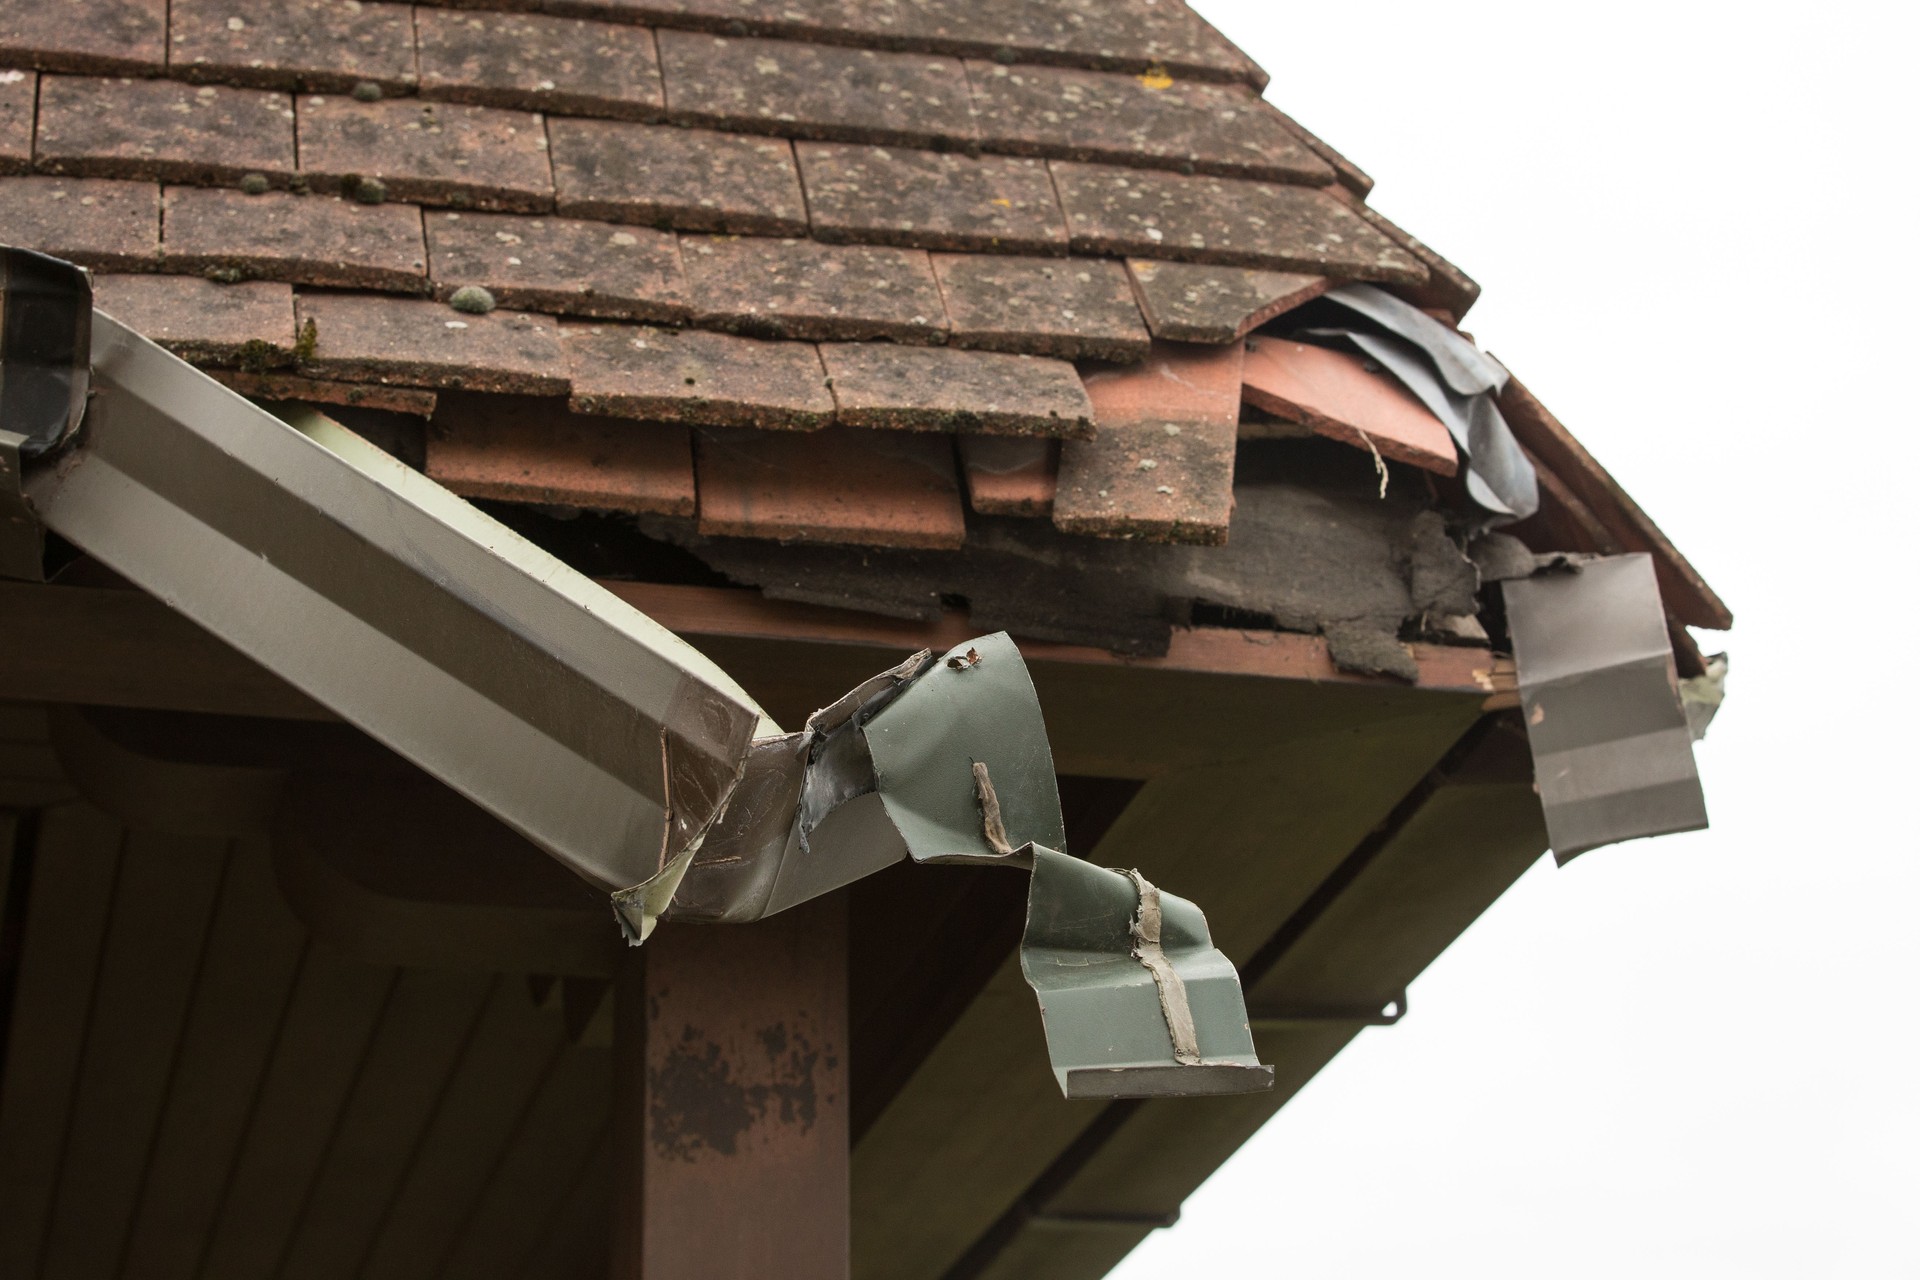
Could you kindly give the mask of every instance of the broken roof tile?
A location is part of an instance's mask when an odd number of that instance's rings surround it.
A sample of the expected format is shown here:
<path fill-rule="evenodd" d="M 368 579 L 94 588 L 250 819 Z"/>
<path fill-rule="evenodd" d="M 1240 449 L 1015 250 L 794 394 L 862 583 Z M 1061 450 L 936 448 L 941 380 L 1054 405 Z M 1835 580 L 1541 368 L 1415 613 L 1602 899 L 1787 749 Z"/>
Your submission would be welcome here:
<path fill-rule="evenodd" d="M 255 281 L 224 286 L 198 277 L 148 274 L 130 275 L 99 274 L 93 279 L 94 305 L 184 359 L 215 364 L 243 363 L 257 368 L 268 364 L 292 364 L 295 336 L 292 290 L 287 284 Z"/>
<path fill-rule="evenodd" d="M 282 372 L 259 372 L 213 368 L 206 371 L 210 376 L 238 393 L 257 400 L 272 401 L 295 401 L 379 410 L 427 418 L 434 413 L 437 400 L 436 392 L 412 388 L 310 378 Z"/>
<path fill-rule="evenodd" d="M 172 81 L 44 76 L 40 87 L 35 162 L 42 171 L 75 175 L 157 179 L 208 184 L 232 182 L 250 171 L 285 176 L 295 168 L 293 105 L 287 94 L 212 85 L 194 86 Z"/>
<path fill-rule="evenodd" d="M 1248 340 L 1243 378 L 1245 400 L 1264 411 L 1310 427 L 1318 434 L 1444 475 L 1455 474 L 1458 463 L 1457 452 L 1447 427 L 1389 376 L 1370 370 L 1366 361 L 1353 354 L 1278 338 L 1257 336 Z"/>
<path fill-rule="evenodd" d="M 1078 160 L 1097 160 L 1322 185 L 1333 181 L 1333 170 L 1298 138 L 1281 117 L 1247 86 L 1174 79 L 1165 75 L 1131 75 L 974 61 L 966 65 L 973 89 L 981 143 L 994 150 Z"/>
<path fill-rule="evenodd" d="M 448 296 L 460 286 L 476 285 L 488 288 L 502 305 L 588 315 L 668 322 L 683 322 L 690 314 L 683 285 L 679 248 L 672 233 L 654 229 L 556 217 L 529 218 L 506 215 L 434 212 L 425 218 L 437 294 Z"/>
<path fill-rule="evenodd" d="M 806 184 L 808 208 L 816 238 L 834 241 L 853 240 L 951 250 L 1065 253 L 1068 232 L 1044 161 L 1023 158 L 963 155 L 871 146 L 803 142 L 795 145 Z"/>
<path fill-rule="evenodd" d="M 903 145 L 935 145 L 972 137 L 972 114 L 967 76 L 958 59 L 765 39 L 741 39 L 664 29 L 657 34 L 667 100 L 675 116 L 717 126 L 821 139 L 841 139 Z"/>
<path fill-rule="evenodd" d="M 316 179 L 316 189 L 344 190 L 353 179 L 376 178 L 385 186 L 388 198 L 489 209 L 536 212 L 551 208 L 554 192 L 542 117 L 524 112 L 408 99 L 362 102 L 348 96 L 301 96 L 298 101 L 301 169 Z"/>
<path fill-rule="evenodd" d="M 153 183 L 98 179 L 74 179 L 38 176 L 0 177 L 0 241 L 12 246 L 36 250 L 100 270 L 152 270 L 160 256 L 160 188 Z"/>
<path fill-rule="evenodd" d="M 515 396 L 447 394 L 440 398 L 427 439 L 425 469 L 430 478 L 467 497 L 676 516 L 692 516 L 695 511 L 695 484 L 688 427 L 591 416 L 571 412 L 563 399 Z"/>
<path fill-rule="evenodd" d="M 928 256 L 923 250 L 858 245 L 825 245 L 809 240 L 697 236 L 682 236 L 680 245 L 691 296 L 702 325 L 761 336 L 809 339 L 889 339 L 921 343 L 944 341 L 947 316 Z"/>
<path fill-rule="evenodd" d="M 1291 270 L 1321 271 L 1347 278 L 1416 284 L 1426 280 L 1426 268 L 1407 250 L 1374 228 L 1340 198 L 1322 189 L 1051 160 L 1050 165 L 1067 216 L 1073 248 L 1083 252 L 1123 254 Z"/>
<path fill-rule="evenodd" d="M 323 378 L 396 384 L 417 387 L 550 395 L 566 394 L 570 386 L 557 323 L 548 317 L 508 311 L 479 315 L 460 314 L 435 301 L 371 295 L 301 293 L 295 300 L 301 325 L 315 324 L 313 358 L 302 363 L 302 371 Z"/>
<path fill-rule="evenodd" d="M 837 426 L 805 437 L 713 428 L 698 430 L 695 441 L 700 504 L 699 529 L 703 534 L 881 546 L 950 549 L 962 546 L 966 533 L 950 442 L 944 437 L 861 431 Z"/>
<path fill-rule="evenodd" d="M 170 270 L 218 273 L 317 285 L 425 292 L 427 263 L 419 208 L 408 205 L 365 205 L 334 197 L 269 192 L 253 196 L 229 188 L 168 187 L 164 205 L 164 251 Z"/>
<path fill-rule="evenodd" d="M 147 71 L 164 67 L 166 59 L 167 0 L 0 0 L 0 63 L 59 71 L 105 74 Z"/>
<path fill-rule="evenodd" d="M 1150 341 L 1124 266 L 1106 259 L 1014 257 L 982 254 L 942 254 L 933 256 L 952 329 L 951 345 L 1028 353 L 1071 359 L 1087 358 L 1123 362 L 1144 358 Z"/>
<path fill-rule="evenodd" d="M 32 166 L 34 126 L 38 76 L 31 72 L 10 69 L 0 71 L 0 174 L 29 172 Z"/>
<path fill-rule="evenodd" d="M 563 214 L 687 229 L 773 235 L 806 233 L 807 210 L 789 141 L 721 133 L 708 130 L 590 120 L 556 119 L 549 121 L 558 209 Z"/>
<path fill-rule="evenodd" d="M 957 440 L 970 506 L 979 514 L 1042 517 L 1051 514 L 1057 484 L 1058 444 L 1053 441 L 1029 437 L 962 435 Z"/>
<path fill-rule="evenodd" d="M 664 106 L 654 36 L 648 28 L 526 13 L 494 13 L 422 7 L 416 11 L 421 95 L 479 104 L 635 119 L 656 119 Z"/>
<path fill-rule="evenodd" d="M 337 0 L 172 0 L 169 23 L 170 63 L 175 73 L 187 79 L 212 79 L 261 87 L 313 91 L 347 91 L 363 80 L 391 89 L 410 90 L 416 80 L 412 8 L 403 3 L 341 3 Z"/>
<path fill-rule="evenodd" d="M 820 347 L 842 424 L 861 427 L 996 434 L 1081 437 L 1092 434 L 1091 408 L 1076 369 L 1066 362 L 1039 357 L 945 348 L 914 348 L 882 343 L 828 343 Z"/>
<path fill-rule="evenodd" d="M 1270 319 L 1325 292 L 1334 282 L 1322 276 L 1206 264 L 1183 263 L 1135 258 L 1126 263 L 1153 337 L 1169 341 L 1223 344 L 1242 337 Z"/>
<path fill-rule="evenodd" d="M 810 343 L 768 341 L 697 330 L 675 331 L 641 326 L 569 326 L 564 332 L 573 374 L 572 408 L 585 413 L 708 424 L 813 430 L 830 422 L 835 404 L 816 348 Z"/>

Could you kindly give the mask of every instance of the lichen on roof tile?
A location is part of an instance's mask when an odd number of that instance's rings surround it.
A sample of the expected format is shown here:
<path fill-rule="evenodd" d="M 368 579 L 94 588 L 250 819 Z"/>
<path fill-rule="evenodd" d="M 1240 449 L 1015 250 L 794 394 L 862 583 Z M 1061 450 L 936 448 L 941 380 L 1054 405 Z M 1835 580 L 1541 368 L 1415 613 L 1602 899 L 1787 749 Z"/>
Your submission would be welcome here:
<path fill-rule="evenodd" d="M 336 0 L 172 0 L 169 15 L 170 62 L 175 73 L 187 79 L 215 78 L 229 83 L 312 91 L 346 91 L 362 81 L 409 92 L 415 81 L 413 13 L 407 4 L 374 2 L 343 4 Z"/>
<path fill-rule="evenodd" d="M 425 388 L 559 395 L 569 391 L 567 364 L 556 322 L 548 317 L 501 310 L 487 315 L 461 315 L 435 301 L 360 294 L 300 293 L 295 302 L 302 329 L 311 322 L 315 329 L 311 357 L 301 361 L 302 371 L 321 378 L 386 383 Z"/>
<path fill-rule="evenodd" d="M 915 343 L 944 342 L 949 324 L 928 255 L 922 250 L 862 245 L 828 245 L 809 240 L 719 236 L 682 236 L 681 251 L 695 313 L 702 326 L 769 337 L 854 340 L 883 338 Z"/>
<path fill-rule="evenodd" d="M 1149 336 L 1123 264 L 1107 259 L 1003 256 L 987 254 L 940 254 L 933 257 L 952 326 L 951 345 L 1077 359 L 1128 361 L 1144 358 L 1149 348 Z"/>
<path fill-rule="evenodd" d="M 1334 283 L 1325 276 L 1237 267 L 1134 258 L 1127 265 L 1149 326 L 1155 338 L 1170 341 L 1221 344 L 1239 339 L 1266 321 L 1325 292 Z"/>
<path fill-rule="evenodd" d="M 554 118 L 548 122 L 559 213 L 684 229 L 772 235 L 805 234 L 807 210 L 789 141 L 695 129 L 611 121 Z"/>
<path fill-rule="evenodd" d="M 544 120 L 528 112 L 405 99 L 364 102 L 348 96 L 302 95 L 298 99 L 301 168 L 319 190 L 344 190 L 355 178 L 377 178 L 393 198 L 430 204 L 542 213 L 553 206 L 553 186 Z"/>
<path fill-rule="evenodd" d="M 1072 364 L 1040 357 L 942 348 L 915 348 L 883 343 L 828 343 L 819 348 L 831 380 L 840 423 L 859 427 L 1080 438 L 1092 434 L 1091 405 Z"/>
<path fill-rule="evenodd" d="M 53 70 L 105 74 L 153 71 L 166 65 L 167 0 L 0 0 L 0 64 Z"/>
<path fill-rule="evenodd" d="M 834 402 L 817 349 L 812 343 L 769 341 L 711 332 L 622 325 L 572 325 L 563 330 L 573 379 L 572 405 L 579 412 L 658 420 L 813 431 L 833 418 Z"/>
<path fill-rule="evenodd" d="M 103 179 L 76 179 L 41 176 L 0 177 L 0 240 L 9 246 L 37 250 L 100 270 L 153 270 L 160 257 L 160 187 L 154 183 Z"/>
<path fill-rule="evenodd" d="M 1065 253 L 1068 231 L 1044 161 L 1023 158 L 967 155 L 874 146 L 801 142 L 796 144 L 815 236 L 823 240 L 877 242 L 948 250 Z"/>
<path fill-rule="evenodd" d="M 38 84 L 38 76 L 33 72 L 16 69 L 0 69 L 0 174 L 30 172 L 33 159 L 33 141 Z"/>
<path fill-rule="evenodd" d="M 164 249 L 169 270 L 289 281 L 304 284 L 419 292 L 427 289 L 427 258 L 418 207 L 399 204 L 365 205 L 334 197 L 270 192 L 251 196 L 232 189 L 173 186 L 167 189 L 164 205 Z"/>
<path fill-rule="evenodd" d="M 550 216 L 535 218 L 467 212 L 429 212 L 426 223 L 436 293 L 443 297 L 466 285 L 487 287 L 503 306 L 663 322 L 683 322 L 690 314 L 683 284 L 678 247 L 672 233 L 649 228 Z"/>
<path fill-rule="evenodd" d="M 250 282 L 226 285 L 195 277 L 141 274 L 94 276 L 94 306 L 185 359 L 218 365 L 240 363 L 256 369 L 292 363 L 296 336 L 292 288 L 284 283 Z"/>
<path fill-rule="evenodd" d="M 90 176 L 157 179 L 208 184 L 233 182 L 249 172 L 289 176 L 295 167 L 293 102 L 287 94 L 214 85 L 194 86 L 173 81 L 44 76 L 41 83 L 36 138 L 36 167 L 45 172 Z"/>
<path fill-rule="evenodd" d="M 489 105 L 635 119 L 657 119 L 664 104 L 653 32 L 642 27 L 528 13 L 501 13 L 422 7 L 417 10 L 420 85 L 423 96 Z"/>

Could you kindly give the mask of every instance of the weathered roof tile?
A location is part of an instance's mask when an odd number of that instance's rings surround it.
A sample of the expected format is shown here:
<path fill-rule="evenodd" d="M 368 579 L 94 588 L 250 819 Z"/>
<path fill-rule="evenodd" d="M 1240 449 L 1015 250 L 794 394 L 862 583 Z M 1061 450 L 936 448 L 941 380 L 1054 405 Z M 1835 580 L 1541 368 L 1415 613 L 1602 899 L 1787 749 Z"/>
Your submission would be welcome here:
<path fill-rule="evenodd" d="M 35 163 L 42 171 L 75 175 L 157 179 L 208 184 L 231 182 L 251 171 L 287 176 L 295 167 L 293 105 L 286 94 L 211 85 L 194 86 L 172 81 L 44 76 L 40 86 Z"/>
<path fill-rule="evenodd" d="M 645 327 L 598 325 L 570 327 L 564 332 L 575 386 L 571 406 L 579 412 L 694 423 L 813 430 L 831 421 L 834 405 L 817 349 L 809 343 L 767 341 L 697 330 L 676 331 Z"/>
<path fill-rule="evenodd" d="M 306 284 L 421 292 L 427 288 L 427 262 L 419 208 L 408 205 L 364 205 L 333 197 L 270 192 L 252 197 L 234 189 L 173 187 L 167 189 L 164 207 L 164 249 L 169 269 L 196 272 L 211 271 Z"/>
<path fill-rule="evenodd" d="M 0 0 L 0 63 L 51 70 L 106 74 L 157 69 L 166 63 L 167 0 Z"/>
<path fill-rule="evenodd" d="M 170 61 L 175 73 L 189 79 L 214 78 L 237 84 L 310 91 L 346 91 L 363 81 L 409 91 L 416 80 L 412 7 L 398 3 L 341 3 L 337 0 L 172 0 L 169 24 Z"/>
<path fill-rule="evenodd" d="M 802 142 L 795 146 L 805 179 L 814 235 L 821 240 L 864 241 L 951 250 L 981 249 L 1006 252 L 1065 253 L 1068 232 L 1044 162 L 1023 158 L 967 155 L 867 146 Z"/>
<path fill-rule="evenodd" d="M 1222 344 L 1243 337 L 1264 322 L 1325 292 L 1334 283 L 1323 276 L 1204 264 L 1132 259 L 1127 263 L 1143 312 L 1155 338 L 1170 341 Z"/>
<path fill-rule="evenodd" d="M 565 394 L 570 387 L 557 323 L 547 317 L 503 310 L 480 316 L 457 313 L 435 301 L 370 295 L 301 293 L 295 301 L 301 324 L 314 323 L 316 339 L 311 360 L 302 363 L 302 371 L 324 378 L 397 384 L 406 386 L 549 395 Z"/>
<path fill-rule="evenodd" d="M 719 133 L 707 130 L 588 120 L 556 119 L 549 122 L 559 211 L 563 214 L 700 230 L 772 235 L 805 234 L 807 214 L 790 142 L 783 140 Z"/>
<path fill-rule="evenodd" d="M 1091 406 L 1073 365 L 1041 357 L 939 348 L 917 348 L 877 343 L 829 343 L 819 348 L 831 381 L 840 423 L 861 427 L 996 434 L 1083 437 L 1092 434 Z"/>
<path fill-rule="evenodd" d="M 723 429 L 702 429 L 696 433 L 697 472 L 700 496 L 699 530 L 704 534 L 883 546 L 952 549 L 964 543 L 965 528 L 950 442 L 943 437 L 866 432 L 837 427 L 805 437 Z"/>
<path fill-rule="evenodd" d="M 1243 375 L 1245 400 L 1266 412 L 1305 425 L 1318 434 L 1444 475 L 1457 471 L 1457 451 L 1447 427 L 1389 376 L 1369 371 L 1365 361 L 1350 353 L 1277 338 L 1249 338 Z"/>
<path fill-rule="evenodd" d="M 292 363 L 295 335 L 292 288 L 284 283 L 254 282 L 226 285 L 188 276 L 99 274 L 94 278 L 94 305 L 184 359 L 216 364 L 243 363 L 256 367 Z"/>
<path fill-rule="evenodd" d="M 29 172 L 32 166 L 38 76 L 31 71 L 0 70 L 0 174 Z"/>
<path fill-rule="evenodd" d="M 434 212 L 425 218 L 437 294 L 445 297 L 464 285 L 488 288 L 503 306 L 671 323 L 688 318 L 678 245 L 672 233 L 647 228 L 555 217 L 530 218 L 489 214 Z"/>
<path fill-rule="evenodd" d="M 425 468 L 431 478 L 467 497 L 688 517 L 695 513 L 695 486 L 689 430 L 686 426 L 587 416 L 569 411 L 565 401 L 551 397 L 442 395 L 428 435 Z"/>
<path fill-rule="evenodd" d="M 0 177 L 0 242 L 55 255 L 98 270 L 151 270 L 157 265 L 160 253 L 160 188 L 153 183 L 97 179 L 72 179 L 38 176 Z"/>
<path fill-rule="evenodd" d="M 943 254 L 933 257 L 952 328 L 951 345 L 1054 356 L 1069 359 L 1088 358 L 1122 362 L 1143 359 L 1151 345 L 1124 266 L 1106 259 L 1013 257 L 982 254 Z"/>
<path fill-rule="evenodd" d="M 302 96 L 299 100 L 299 138 L 302 169 L 315 178 L 315 188 L 342 190 L 355 178 L 378 178 L 389 198 L 490 209 L 537 212 L 552 208 L 553 188 L 544 123 L 536 114 L 449 103 L 429 103 L 410 99 L 363 102 L 345 96 Z"/>
<path fill-rule="evenodd" d="M 1057 485 L 1058 443 L 1039 438 L 965 435 L 957 438 L 970 507 L 979 514 L 1042 517 L 1051 514 Z"/>
<path fill-rule="evenodd" d="M 944 340 L 948 321 L 928 255 L 922 250 L 869 246 L 833 246 L 807 240 L 725 237 L 683 236 L 680 243 L 691 296 L 702 325 L 764 336 L 809 339 L 888 339 L 924 343 Z"/>
<path fill-rule="evenodd" d="M 310 378 L 278 371 L 263 372 L 214 368 L 207 371 L 215 380 L 241 394 L 257 400 L 276 401 L 297 401 L 381 410 L 424 418 L 432 417 L 437 403 L 437 392 L 414 388 Z"/>
<path fill-rule="evenodd" d="M 525 13 L 492 13 L 422 7 L 416 11 L 422 96 L 489 105 L 635 119 L 653 119 L 661 113 L 663 98 L 653 32 L 645 28 Z"/>

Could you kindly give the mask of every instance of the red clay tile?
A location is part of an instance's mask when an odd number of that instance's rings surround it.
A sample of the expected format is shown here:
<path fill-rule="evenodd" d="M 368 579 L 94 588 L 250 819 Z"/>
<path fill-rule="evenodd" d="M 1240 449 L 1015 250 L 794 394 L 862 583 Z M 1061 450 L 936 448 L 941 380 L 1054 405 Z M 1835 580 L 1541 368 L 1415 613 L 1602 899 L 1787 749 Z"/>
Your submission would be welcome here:
<path fill-rule="evenodd" d="M 1051 514 L 1057 487 L 1058 446 L 1055 442 L 1033 438 L 963 435 L 957 441 L 971 508 L 980 514 L 1043 517 Z"/>
<path fill-rule="evenodd" d="M 676 238 L 668 231 L 565 218 L 461 213 L 428 213 L 426 223 L 437 294 L 445 298 L 464 285 L 484 286 L 506 307 L 679 323 L 690 317 Z"/>
<path fill-rule="evenodd" d="M 1457 451 L 1447 427 L 1388 375 L 1370 370 L 1366 361 L 1353 354 L 1277 338 L 1255 337 L 1247 341 L 1243 394 L 1249 403 L 1276 416 L 1308 426 L 1318 434 L 1447 476 L 1457 471 Z"/>
<path fill-rule="evenodd" d="M 550 395 L 564 395 L 570 387 L 557 323 L 548 317 L 501 310 L 485 315 L 460 314 L 435 301 L 368 295 L 302 293 L 295 302 L 302 327 L 313 322 L 317 331 L 312 360 L 302 363 L 302 371 L 322 378 L 430 388 Z"/>
<path fill-rule="evenodd" d="M 406 4 L 325 0 L 172 0 L 169 25 L 170 61 L 173 73 L 187 80 L 205 79 L 263 87 L 309 91 L 347 91 L 364 80 L 391 90 L 411 91 L 416 79 L 412 7 Z"/>
<path fill-rule="evenodd" d="M 981 144 L 992 150 L 1077 160 L 1104 161 L 1320 185 L 1332 182 L 1334 174 L 1250 88 L 1150 75 L 1116 74 L 969 61 Z"/>
<path fill-rule="evenodd" d="M 946 315 L 928 256 L 923 250 L 868 246 L 833 246 L 806 240 L 695 236 L 682 236 L 681 247 L 689 292 L 702 325 L 734 332 L 803 339 L 887 339 L 916 343 L 943 342 L 947 327 Z"/>
<path fill-rule="evenodd" d="M 606 121 L 556 119 L 549 121 L 559 213 L 570 215 L 685 229 L 772 235 L 806 234 L 807 214 L 790 142 L 701 130 Z"/>
<path fill-rule="evenodd" d="M 951 445 L 944 437 L 875 433 L 835 427 L 809 436 L 711 428 L 695 433 L 701 532 L 705 535 L 952 550 L 965 541 L 965 519 L 958 492 Z"/>
<path fill-rule="evenodd" d="M 685 425 L 644 423 L 572 413 L 563 399 L 516 396 L 450 394 L 441 397 L 427 440 L 425 473 L 448 488 L 467 497 L 685 517 L 695 514 L 695 486 L 689 430 Z"/>
<path fill-rule="evenodd" d="M 249 172 L 288 176 L 295 168 L 293 105 L 287 94 L 212 85 L 194 86 L 166 80 L 96 79 L 46 75 L 40 84 L 35 165 L 44 172 L 90 176 L 155 179 L 206 184 L 230 183 Z"/>
<path fill-rule="evenodd" d="M 349 97 L 301 96 L 298 101 L 301 167 L 319 190 L 344 190 L 349 177 L 380 179 L 391 199 L 520 212 L 539 212 L 552 208 L 553 190 L 544 123 L 539 115 L 459 104 L 393 100 L 364 103 Z"/>
<path fill-rule="evenodd" d="M 835 404 L 816 348 L 809 343 L 765 341 L 712 332 L 603 325 L 570 327 L 564 332 L 575 386 L 571 405 L 578 412 L 648 419 L 811 431 L 830 422 Z"/>
<path fill-rule="evenodd" d="M 261 401 L 294 401 L 364 408 L 430 418 L 436 410 L 437 396 L 435 392 L 410 388 L 309 378 L 277 372 L 261 373 L 216 368 L 207 370 L 210 376 L 242 395 Z"/>
<path fill-rule="evenodd" d="M 1017 435 L 1084 437 L 1092 433 L 1091 407 L 1076 370 L 1066 362 L 1038 357 L 944 348 L 913 348 L 884 343 L 831 343 L 819 348 L 831 381 L 840 423 L 859 427 Z"/>
<path fill-rule="evenodd" d="M 891 148 L 802 142 L 795 146 L 806 182 L 808 208 L 816 238 L 831 241 L 859 241 L 950 250 L 1065 253 L 1068 232 L 1044 161 L 1011 157 L 963 155 Z"/>
<path fill-rule="evenodd" d="M 417 11 L 420 85 L 422 96 L 487 105 L 633 119 L 658 118 L 664 102 L 653 33 L 645 28 L 526 13 L 488 13 L 420 7 Z"/>
<path fill-rule="evenodd" d="M 426 255 L 419 208 L 408 205 L 365 205 L 336 197 L 270 192 L 253 197 L 232 189 L 177 187 L 167 189 L 164 209 L 164 250 L 170 270 L 199 271 L 307 284 L 417 292 L 426 291 Z"/>
<path fill-rule="evenodd" d="M 47 253 L 99 270 L 152 270 L 160 256 L 160 187 L 150 183 L 108 180 L 25 176 L 0 178 L 0 243 Z"/>
<path fill-rule="evenodd" d="M 166 65 L 167 0 L 0 0 L 0 64 L 85 73 L 151 72 Z"/>
<path fill-rule="evenodd" d="M 913 146 L 973 137 L 967 76 L 959 60 L 923 54 L 895 53 L 784 41 L 732 38 L 664 29 L 657 34 L 668 105 L 676 118 L 723 127 L 820 139 L 836 139 Z"/>
<path fill-rule="evenodd" d="M 1140 303 L 1154 337 L 1166 341 L 1222 344 L 1237 340 L 1275 316 L 1311 300 L 1330 288 L 1334 282 L 1322 276 L 1213 265 L 1131 258 L 1127 264 Z"/>
<path fill-rule="evenodd" d="M 1350 278 L 1414 284 L 1425 282 L 1427 270 L 1410 252 L 1379 232 L 1340 198 L 1322 189 L 1056 161 L 1049 162 L 1067 217 L 1074 249 L 1084 252 L 1131 255 L 1325 273 Z"/>
<path fill-rule="evenodd" d="M 1105 259 L 1013 257 L 983 254 L 939 255 L 933 257 L 952 328 L 951 345 L 1076 359 L 1085 358 L 1124 362 L 1144 358 L 1151 344 L 1124 266 Z"/>
<path fill-rule="evenodd" d="M 255 367 L 292 363 L 295 332 L 291 286 L 263 281 L 224 285 L 189 276 L 100 274 L 94 277 L 94 305 L 182 358 L 201 363 L 222 364 L 239 363 Z"/>
<path fill-rule="evenodd" d="M 1053 520 L 1063 531 L 1107 537 L 1216 545 L 1225 543 L 1233 505 L 1232 485 L 1244 343 L 1201 348 L 1159 343 L 1143 365 L 1090 371 L 1084 380 L 1093 403 L 1097 434 L 1093 440 L 1068 442 L 1062 449 Z"/>
<path fill-rule="evenodd" d="M 33 139 L 38 76 L 32 72 L 10 69 L 0 71 L 0 174 L 24 173 L 31 171 L 33 155 Z"/>

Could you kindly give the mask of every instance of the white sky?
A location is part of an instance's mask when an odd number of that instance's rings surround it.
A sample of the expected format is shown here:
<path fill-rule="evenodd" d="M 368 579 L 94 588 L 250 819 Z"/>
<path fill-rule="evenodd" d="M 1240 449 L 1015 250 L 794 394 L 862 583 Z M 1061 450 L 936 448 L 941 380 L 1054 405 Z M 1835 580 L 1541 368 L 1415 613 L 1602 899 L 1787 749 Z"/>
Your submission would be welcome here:
<path fill-rule="evenodd" d="M 1592 852 L 1564 872 L 1538 865 L 1412 987 L 1407 1020 L 1363 1035 L 1188 1202 L 1181 1225 L 1153 1235 L 1114 1275 L 1299 1278 L 1920 1277 L 1920 838 L 1907 805 L 1915 794 L 1915 439 L 1916 23 L 1911 4 L 1445 2 L 1353 4 L 1199 0 L 1197 7 L 1274 74 L 1268 96 L 1375 176 L 1375 205 L 1476 276 L 1486 293 L 1466 325 L 1556 411 L 1668 531 L 1735 609 L 1738 630 L 1702 640 L 1733 653 L 1729 703 L 1698 753 L 1715 829 Z"/>

